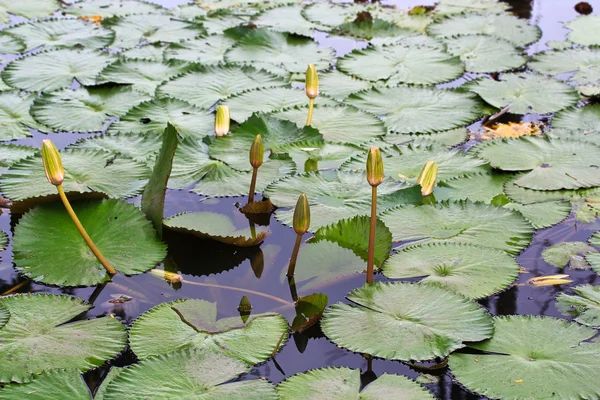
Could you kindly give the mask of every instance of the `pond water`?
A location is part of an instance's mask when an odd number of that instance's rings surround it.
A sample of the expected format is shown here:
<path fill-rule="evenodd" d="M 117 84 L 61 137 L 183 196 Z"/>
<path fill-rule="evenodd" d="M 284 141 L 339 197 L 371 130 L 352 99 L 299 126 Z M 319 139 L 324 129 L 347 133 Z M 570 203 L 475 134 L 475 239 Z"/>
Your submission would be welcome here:
<path fill-rule="evenodd" d="M 247 289 L 290 301 L 291 297 L 287 280 L 282 279 L 282 271 L 287 265 L 296 234 L 272 216 L 269 225 L 271 233 L 260 247 L 241 249 L 170 232 L 166 233 L 164 239 L 168 244 L 170 261 L 187 281 Z M 127 277 L 120 274 L 104 286 L 79 288 L 56 288 L 23 281 L 12 267 L 11 245 L 3 253 L 0 269 L 0 294 L 23 282 L 17 292 L 60 293 L 91 300 L 95 306 L 81 319 L 112 314 L 127 322 L 132 322 L 142 313 L 163 302 L 183 298 L 194 298 L 217 302 L 219 318 L 239 315 L 237 309 L 242 293 L 216 287 L 197 286 L 188 283 L 172 284 L 150 274 Z M 360 355 L 340 348 L 324 336 L 317 325 L 302 333 L 294 334 L 276 357 L 256 367 L 241 379 L 263 377 L 276 384 L 297 373 L 326 366 L 342 366 L 361 369 L 363 384 L 386 372 L 417 378 L 441 399 L 469 399 L 482 398 L 463 389 L 444 368 L 424 368 L 399 362 L 376 359 L 369 361 Z M 525 284 L 531 277 L 561 273 L 560 269 L 551 266 L 542 259 L 541 252 L 550 245 L 568 241 L 587 241 L 592 234 L 600 229 L 600 220 L 587 224 L 576 220 L 572 214 L 567 220 L 553 227 L 536 231 L 533 242 L 516 258 L 525 271 L 514 285 L 503 292 L 479 301 L 492 315 L 531 314 L 566 318 L 556 309 L 554 300 L 557 294 L 581 284 L 600 284 L 600 277 L 592 271 L 574 270 L 568 271 L 573 283 L 559 286 L 536 287 Z M 526 49 L 529 55 L 548 49 L 545 42 L 564 39 L 567 32 L 562 23 L 578 16 L 574 9 L 575 1 L 555 0 L 534 0 L 529 1 L 508 1 L 516 15 L 538 25 L 543 31 L 542 37 Z M 247 227 L 248 221 L 236 206 L 246 202 L 242 196 L 211 199 L 183 190 L 167 190 L 164 216 L 169 217 L 183 211 L 212 211 L 230 215 L 239 228 Z M 348 292 L 362 285 L 363 275 L 354 275 L 321 285 L 318 290 L 328 295 L 330 304 L 344 300 Z M 255 314 L 275 310 L 290 320 L 294 318 L 294 310 L 266 297 L 248 294 Z M 37 134 L 32 138 L 13 142 L 38 147 L 43 139 L 49 137 L 61 148 L 87 135 L 59 133 Z M 329 40 L 326 33 L 317 33 L 316 38 L 321 45 L 334 47 L 339 57 L 354 49 L 364 47 L 364 43 L 342 39 Z M 10 233 L 17 217 L 4 209 L 0 219 L 0 229 Z M 104 367 L 88 372 L 86 378 L 92 388 L 99 384 L 108 369 Z M 530 114 L 525 116 L 505 115 L 502 122 L 539 120 L 539 116 Z M 384 2 L 402 7 L 434 4 L 433 1 L 398 1 Z M 135 362 L 135 355 L 126 351 L 112 364 L 125 365 Z M 155 2 L 168 7 L 178 6 L 186 1 L 161 0 Z M 467 76 L 441 87 L 458 86 L 471 78 Z M 121 295 L 131 296 L 131 300 L 121 303 L 113 301 Z M 600 0 L 588 1 L 596 9 L 600 10 Z M 140 197 L 128 200 L 139 205 Z M 386 280 L 379 273 L 375 280 Z"/>

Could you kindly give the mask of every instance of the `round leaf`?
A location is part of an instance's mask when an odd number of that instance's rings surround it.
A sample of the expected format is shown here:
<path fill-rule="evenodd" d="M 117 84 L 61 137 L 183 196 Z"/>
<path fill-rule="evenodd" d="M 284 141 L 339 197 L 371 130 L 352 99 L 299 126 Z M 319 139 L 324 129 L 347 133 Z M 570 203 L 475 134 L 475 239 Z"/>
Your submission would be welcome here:
<path fill-rule="evenodd" d="M 66 9 L 66 13 L 78 16 L 87 16 L 98 15 L 104 18 L 115 16 L 121 16 L 131 14 L 147 14 L 156 12 L 160 12 L 163 8 L 156 4 L 144 1 L 128 0 L 88 0 L 74 2 Z"/>
<path fill-rule="evenodd" d="M 583 285 L 572 288 L 575 295 L 568 295 L 564 293 L 560 293 L 557 298 L 556 308 L 564 315 L 574 317 L 576 321 L 584 325 L 597 328 L 600 327 L 600 286 L 587 285 Z"/>
<path fill-rule="evenodd" d="M 545 74 L 556 75 L 574 72 L 574 75 L 570 76 L 569 81 L 584 85 L 587 84 L 594 84 L 600 81 L 600 49 L 589 49 L 578 48 L 574 49 L 568 49 L 561 51 L 546 52 L 535 56 L 533 61 L 528 64 L 530 68 Z"/>
<path fill-rule="evenodd" d="M 564 25 L 571 30 L 567 37 L 569 41 L 585 46 L 589 46 L 600 45 L 600 40 L 597 36 L 597 33 L 600 28 L 600 16 L 596 15 L 588 15 L 584 16 L 580 16 Z"/>
<path fill-rule="evenodd" d="M 594 104 L 584 107 L 580 107 L 564 110 L 556 114 L 552 120 L 552 124 L 553 128 L 559 128 L 571 130 L 581 133 L 576 138 L 588 141 L 593 141 L 600 146 L 600 141 L 595 137 L 600 135 L 600 104 Z"/>
<path fill-rule="evenodd" d="M 39 375 L 35 375 L 32 382 L 19 384 L 15 383 L 7 385 L 0 391 L 0 398 L 4 400 L 20 400 L 24 399 L 33 400 L 52 400 L 62 398 L 66 398 L 80 400 L 90 399 L 92 398 L 88 387 L 81 375 L 80 371 L 70 369 L 68 370 L 56 370 L 44 371 Z"/>
<path fill-rule="evenodd" d="M 459 56 L 465 65 L 467 71 L 478 73 L 486 73 L 499 72 L 518 68 L 526 62 L 525 57 L 508 41 L 493 36 L 481 35 L 466 35 L 444 40 L 449 53 L 455 56 Z"/>
<path fill-rule="evenodd" d="M 371 88 L 372 83 L 368 81 L 364 81 L 352 76 L 347 75 L 341 72 L 336 69 L 324 72 L 319 74 L 319 88 L 320 92 L 339 101 L 342 101 L 347 98 L 350 94 Z M 313 3 L 315 6 L 321 3 Z"/>
<path fill-rule="evenodd" d="M 327 27 L 313 23 L 302 16 L 303 7 L 299 5 L 293 5 L 289 6 L 277 7 L 266 11 L 253 20 L 253 23 L 259 27 L 263 27 L 268 28 L 273 31 L 282 32 L 288 32 L 293 34 L 306 36 L 312 38 L 316 29 L 323 31 L 328 31 Z"/>
<path fill-rule="evenodd" d="M 165 52 L 165 58 L 193 62 L 199 62 L 205 65 L 211 65 L 223 63 L 225 62 L 224 58 L 226 51 L 236 43 L 235 39 L 226 35 L 213 35 L 205 38 L 192 40 L 171 47 Z"/>
<path fill-rule="evenodd" d="M 29 110 L 36 97 L 32 94 L 5 92 L 0 94 L 0 120 L 2 121 L 0 125 L 0 140 L 9 140 L 25 138 L 31 136 L 30 128 L 45 131 L 48 129 L 37 123 L 30 115 Z"/>
<path fill-rule="evenodd" d="M 29 0 L 26 2 L 17 2 L 9 0 L 0 0 L 0 23 L 7 24 L 11 21 L 7 13 L 26 18 L 39 18 L 48 17 L 61 8 L 61 3 L 56 0 Z"/>

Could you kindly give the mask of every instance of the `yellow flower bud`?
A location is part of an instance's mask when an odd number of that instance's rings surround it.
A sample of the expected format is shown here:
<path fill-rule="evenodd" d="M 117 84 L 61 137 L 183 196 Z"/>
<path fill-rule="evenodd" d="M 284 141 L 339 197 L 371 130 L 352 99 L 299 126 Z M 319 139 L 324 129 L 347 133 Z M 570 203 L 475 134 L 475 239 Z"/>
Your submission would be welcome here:
<path fill-rule="evenodd" d="M 262 140 L 261 134 L 257 134 L 252 144 L 250 150 L 250 163 L 253 168 L 259 168 L 262 164 L 264 156 L 264 146 Z"/>
<path fill-rule="evenodd" d="M 367 180 L 371 186 L 377 186 L 383 182 L 384 176 L 384 172 L 382 156 L 379 148 L 374 146 L 370 148 L 368 155 L 366 167 Z"/>
<path fill-rule="evenodd" d="M 437 179 L 438 166 L 437 162 L 428 161 L 425 165 L 418 177 L 417 182 L 421 187 L 421 192 L 423 196 L 427 196 L 431 194 L 435 185 L 436 177 Z"/>
<path fill-rule="evenodd" d="M 57 149 L 50 139 L 44 139 L 42 146 L 42 160 L 47 179 L 52 185 L 58 186 L 63 183 L 65 174 L 60 155 Z"/>
<path fill-rule="evenodd" d="M 220 137 L 228 134 L 230 129 L 230 122 L 229 107 L 225 105 L 220 105 L 217 109 L 214 126 L 214 129 L 216 136 Z"/>
<path fill-rule="evenodd" d="M 305 85 L 305 90 L 306 94 L 309 99 L 314 99 L 318 96 L 319 92 L 319 86 L 318 75 L 314 64 L 309 64 L 306 72 Z"/>
<path fill-rule="evenodd" d="M 303 192 L 299 197 L 294 211 L 293 224 L 294 231 L 299 235 L 306 233 L 308 231 L 310 224 L 310 210 L 308 202 L 306 195 Z"/>

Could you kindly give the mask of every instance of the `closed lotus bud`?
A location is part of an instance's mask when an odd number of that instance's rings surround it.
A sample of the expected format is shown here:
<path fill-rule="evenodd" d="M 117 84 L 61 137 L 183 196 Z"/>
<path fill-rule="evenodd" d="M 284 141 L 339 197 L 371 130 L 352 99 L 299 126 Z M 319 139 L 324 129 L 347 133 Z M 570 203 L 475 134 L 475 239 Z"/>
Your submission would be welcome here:
<path fill-rule="evenodd" d="M 384 176 L 384 172 L 382 156 L 379 148 L 374 146 L 370 148 L 368 155 L 366 169 L 368 183 L 372 186 L 377 186 L 383 182 Z"/>
<path fill-rule="evenodd" d="M 220 105 L 217 109 L 215 120 L 214 129 L 216 136 L 220 137 L 228 134 L 230 127 L 230 122 L 229 107 L 225 105 Z"/>
<path fill-rule="evenodd" d="M 259 168 L 262 164 L 264 156 L 264 146 L 263 144 L 261 134 L 257 134 L 252 144 L 250 150 L 250 163 L 253 168 Z"/>
<path fill-rule="evenodd" d="M 65 176 L 61 158 L 59 153 L 57 149 L 51 140 L 45 139 L 47 140 L 43 140 L 42 149 L 42 158 L 44 169 L 48 180 L 52 185 L 58 186 L 62 184 Z"/>
<path fill-rule="evenodd" d="M 293 220 L 293 227 L 295 232 L 299 235 L 303 234 L 307 232 L 310 226 L 310 210 L 307 198 L 304 193 L 299 196 L 295 209 Z"/>
<path fill-rule="evenodd" d="M 314 99 L 318 96 L 319 92 L 319 86 L 318 75 L 314 64 L 309 64 L 306 72 L 305 83 L 305 88 L 306 94 L 309 99 Z"/>
<path fill-rule="evenodd" d="M 421 192 L 423 196 L 427 196 L 431 194 L 435 185 L 436 177 L 437 179 L 438 166 L 437 162 L 428 161 L 425 165 L 418 177 L 417 182 L 421 187 Z"/>

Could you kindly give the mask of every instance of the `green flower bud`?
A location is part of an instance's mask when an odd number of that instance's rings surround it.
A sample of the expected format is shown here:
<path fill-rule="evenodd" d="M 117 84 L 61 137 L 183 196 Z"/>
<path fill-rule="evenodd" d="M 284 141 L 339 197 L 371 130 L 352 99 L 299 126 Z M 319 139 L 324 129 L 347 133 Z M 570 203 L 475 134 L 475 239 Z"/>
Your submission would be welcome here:
<path fill-rule="evenodd" d="M 314 64 L 309 64 L 306 72 L 305 85 L 305 90 L 306 94 L 309 99 L 314 99 L 318 96 L 319 92 L 319 86 L 318 75 Z"/>
<path fill-rule="evenodd" d="M 303 192 L 299 197 L 294 211 L 293 224 L 294 231 L 299 235 L 306 233 L 308 231 L 310 224 L 310 210 L 308 202 L 306 195 Z"/>
<path fill-rule="evenodd" d="M 220 105 L 217 109 L 214 126 L 214 129 L 216 136 L 223 136 L 228 134 L 230 129 L 230 122 L 229 107 L 225 105 Z"/>
<path fill-rule="evenodd" d="M 264 156 L 264 146 L 262 140 L 261 134 L 257 134 L 252 144 L 250 150 L 250 163 L 253 168 L 258 168 L 262 165 Z"/>
<path fill-rule="evenodd" d="M 382 156 L 379 148 L 374 146 L 370 148 L 368 155 L 366 167 L 367 180 L 371 186 L 377 186 L 383 182 L 384 176 L 384 172 Z"/>
<path fill-rule="evenodd" d="M 47 179 L 52 185 L 58 186 L 63 183 L 65 174 L 60 155 L 57 149 L 50 139 L 44 139 L 42 146 L 42 160 Z"/>
<path fill-rule="evenodd" d="M 428 161 L 425 165 L 418 177 L 417 182 L 421 187 L 421 192 L 423 196 L 427 196 L 432 193 L 435 183 L 437 177 L 438 167 L 438 162 Z"/>
<path fill-rule="evenodd" d="M 304 168 L 304 172 L 314 172 L 318 170 L 318 162 L 319 160 L 315 158 L 309 158 L 305 161 Z"/>

